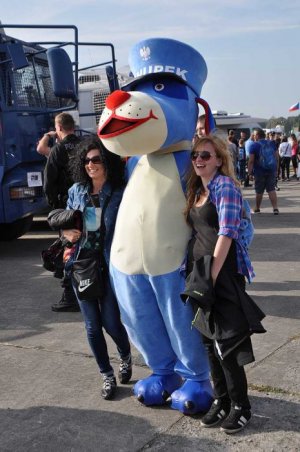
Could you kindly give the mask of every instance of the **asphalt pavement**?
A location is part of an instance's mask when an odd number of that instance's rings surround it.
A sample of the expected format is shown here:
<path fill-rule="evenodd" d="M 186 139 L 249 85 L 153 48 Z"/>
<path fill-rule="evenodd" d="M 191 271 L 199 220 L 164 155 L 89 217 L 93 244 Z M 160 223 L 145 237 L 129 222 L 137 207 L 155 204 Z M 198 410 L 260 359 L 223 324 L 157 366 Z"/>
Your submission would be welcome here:
<path fill-rule="evenodd" d="M 249 385 L 253 416 L 248 426 L 237 435 L 226 435 L 217 428 L 202 429 L 199 420 L 201 416 L 186 416 L 167 407 L 146 407 L 138 403 L 132 395 L 132 384 L 120 385 L 115 401 L 105 401 L 100 397 L 101 383 L 96 365 L 88 346 L 80 313 L 55 313 L 49 308 L 61 295 L 59 281 L 42 268 L 39 253 L 54 240 L 55 233 L 38 226 L 17 241 L 0 243 L 0 392 L 0 452 L 36 451 L 43 452 L 92 451 L 132 452 L 143 451 L 248 451 L 300 451 L 300 358 L 299 353 L 300 331 L 300 181 L 280 182 L 278 193 L 280 214 L 274 217 L 268 198 L 264 197 L 260 214 L 252 215 L 256 233 L 250 252 L 256 275 L 254 282 L 247 287 L 249 293 L 267 315 L 263 323 L 268 333 L 252 337 L 256 361 L 246 367 Z M 149 371 L 135 349 L 133 382 L 148 375 Z M 110 355 L 114 369 L 118 369 L 118 357 L 114 344 L 108 339 Z M 245 197 L 254 205 L 254 191 L 251 187 L 244 190 Z"/>

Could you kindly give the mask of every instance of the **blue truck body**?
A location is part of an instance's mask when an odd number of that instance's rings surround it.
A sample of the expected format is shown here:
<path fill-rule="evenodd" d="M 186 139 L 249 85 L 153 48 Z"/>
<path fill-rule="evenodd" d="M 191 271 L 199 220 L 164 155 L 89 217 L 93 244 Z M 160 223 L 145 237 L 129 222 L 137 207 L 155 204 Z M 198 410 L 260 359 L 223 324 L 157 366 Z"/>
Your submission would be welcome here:
<path fill-rule="evenodd" d="M 98 65 L 109 64 L 111 91 L 117 87 L 117 80 L 116 76 L 111 77 L 111 71 L 116 75 L 114 49 L 110 43 L 79 43 L 78 38 L 78 29 L 72 25 L 48 26 L 40 25 L 2 25 L 0 32 L 0 240 L 8 240 L 16 238 L 26 232 L 30 226 L 33 216 L 47 208 L 47 204 L 43 192 L 43 169 L 46 161 L 45 157 L 38 154 L 36 150 L 37 143 L 41 136 L 53 126 L 55 115 L 61 111 L 76 110 L 78 106 L 78 50 L 80 46 L 110 46 L 112 59 Z M 72 41 L 38 42 L 27 42 L 5 34 L 8 28 L 24 29 L 28 28 L 68 30 L 72 33 Z M 74 58 L 72 62 L 65 47 L 72 46 Z M 95 116 L 95 111 L 90 113 Z"/>

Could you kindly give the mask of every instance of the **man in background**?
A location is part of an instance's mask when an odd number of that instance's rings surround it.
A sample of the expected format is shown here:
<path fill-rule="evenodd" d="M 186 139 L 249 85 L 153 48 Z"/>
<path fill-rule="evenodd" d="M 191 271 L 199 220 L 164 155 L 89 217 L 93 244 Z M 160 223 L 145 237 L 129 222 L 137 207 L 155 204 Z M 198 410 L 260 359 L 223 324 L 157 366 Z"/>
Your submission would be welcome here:
<path fill-rule="evenodd" d="M 61 113 L 55 117 L 55 131 L 50 131 L 43 136 L 39 142 L 37 148 L 38 152 L 48 157 L 44 173 L 44 190 L 48 203 L 52 209 L 61 208 L 65 208 L 68 196 L 68 190 L 73 183 L 73 180 L 70 168 L 70 161 L 74 155 L 79 139 L 75 134 L 75 123 L 73 117 L 67 113 Z M 50 149 L 49 144 L 50 138 L 56 139 L 55 144 Z"/>
<path fill-rule="evenodd" d="M 203 114 L 198 117 L 196 125 L 195 134 L 192 141 L 192 144 L 194 144 L 196 138 L 199 137 L 199 138 L 204 136 L 206 135 L 205 130 L 205 114 Z"/>
<path fill-rule="evenodd" d="M 233 130 L 229 130 L 228 135 L 228 142 L 233 143 L 234 143 L 237 148 L 238 148 L 238 141 L 235 135 L 235 131 Z"/>
<path fill-rule="evenodd" d="M 278 151 L 273 141 L 265 140 L 265 132 L 261 129 L 254 129 L 254 141 L 249 148 L 249 153 L 248 172 L 250 176 L 254 175 L 255 179 L 256 205 L 253 213 L 260 213 L 260 207 L 262 202 L 264 191 L 267 191 L 273 210 L 274 215 L 278 215 L 279 211 L 277 205 L 277 195 L 275 190 L 276 182 L 278 159 Z M 268 167 L 263 165 L 262 154 L 269 155 L 268 160 Z"/>
<path fill-rule="evenodd" d="M 65 113 L 60 113 L 55 118 L 55 131 L 50 131 L 43 136 L 39 142 L 37 148 L 37 152 L 47 157 L 47 161 L 44 172 L 44 190 L 49 206 L 53 209 L 66 208 L 68 196 L 68 189 L 74 184 L 70 162 L 76 151 L 76 147 L 79 142 L 79 138 L 75 134 L 75 122 L 71 114 Z M 65 275 L 62 280 L 62 286 L 64 289 L 61 299 L 56 303 L 52 305 L 51 310 L 58 312 L 76 312 L 80 310 L 78 304 L 71 282 L 70 278 Z M 49 143 L 51 138 L 57 141 L 50 149 Z"/>

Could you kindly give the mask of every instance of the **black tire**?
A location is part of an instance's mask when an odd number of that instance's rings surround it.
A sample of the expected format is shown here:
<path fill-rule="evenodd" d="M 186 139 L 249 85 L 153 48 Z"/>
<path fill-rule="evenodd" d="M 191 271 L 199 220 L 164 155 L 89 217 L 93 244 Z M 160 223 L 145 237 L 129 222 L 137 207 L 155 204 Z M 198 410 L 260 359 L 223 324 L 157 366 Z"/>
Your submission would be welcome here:
<path fill-rule="evenodd" d="M 4 224 L 0 224 L 0 241 L 10 241 L 16 239 L 21 236 L 28 232 L 32 224 L 33 219 L 33 215 L 32 215 L 27 216 L 27 217 L 19 219 L 12 223 Z"/>

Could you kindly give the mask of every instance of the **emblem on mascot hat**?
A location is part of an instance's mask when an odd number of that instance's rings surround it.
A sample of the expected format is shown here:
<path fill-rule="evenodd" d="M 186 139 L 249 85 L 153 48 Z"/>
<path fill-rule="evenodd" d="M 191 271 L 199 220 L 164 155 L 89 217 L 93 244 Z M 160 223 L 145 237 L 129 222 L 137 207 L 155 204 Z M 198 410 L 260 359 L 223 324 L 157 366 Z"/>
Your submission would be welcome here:
<path fill-rule="evenodd" d="M 131 71 L 134 75 L 134 79 L 129 81 L 122 89 L 128 90 L 144 78 L 150 78 L 159 73 L 169 77 L 178 78 L 191 88 L 198 96 L 207 77 L 207 67 L 204 59 L 200 53 L 192 47 L 180 41 L 164 38 L 151 38 L 139 42 L 131 49 L 129 57 L 129 63 Z"/>
<path fill-rule="evenodd" d="M 150 57 L 151 52 L 149 48 L 150 47 L 142 47 L 140 50 L 140 52 L 141 58 L 145 61 L 146 61 L 151 58 Z"/>

